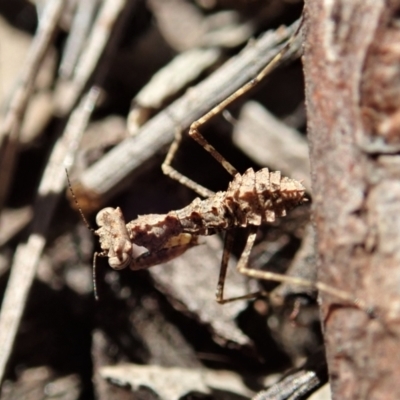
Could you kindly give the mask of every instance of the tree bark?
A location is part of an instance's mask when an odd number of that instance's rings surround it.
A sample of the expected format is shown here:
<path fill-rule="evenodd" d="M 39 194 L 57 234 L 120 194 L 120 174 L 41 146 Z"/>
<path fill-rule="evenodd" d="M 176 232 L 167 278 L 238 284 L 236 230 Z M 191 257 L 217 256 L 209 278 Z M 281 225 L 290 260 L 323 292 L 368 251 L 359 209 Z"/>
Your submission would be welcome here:
<path fill-rule="evenodd" d="M 333 399 L 400 399 L 400 270 L 400 11 L 400 0 L 306 0 L 304 29 L 305 35 L 304 64 L 313 192 L 314 223 L 316 228 L 319 271 L 319 280 L 337 288 L 348 291 L 374 308 L 375 318 L 355 306 L 321 293 L 321 315 L 326 344 L 328 365 Z"/>

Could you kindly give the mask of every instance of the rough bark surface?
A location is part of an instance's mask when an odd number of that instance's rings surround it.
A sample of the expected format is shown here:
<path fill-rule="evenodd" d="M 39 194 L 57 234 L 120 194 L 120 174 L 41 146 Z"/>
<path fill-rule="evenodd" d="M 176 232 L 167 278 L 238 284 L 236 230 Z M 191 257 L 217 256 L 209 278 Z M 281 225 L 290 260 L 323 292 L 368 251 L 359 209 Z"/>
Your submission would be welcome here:
<path fill-rule="evenodd" d="M 389 399 L 400 398 L 400 382 L 398 375 L 400 364 L 400 245 L 400 109 L 400 49 L 399 0 L 307 0 L 305 11 L 305 43 L 304 62 L 313 190 L 314 212 L 319 258 L 319 280 L 348 291 L 374 307 L 377 317 L 372 318 L 354 306 L 343 304 L 335 298 L 322 294 L 322 321 L 325 334 L 329 372 L 334 399 Z"/>

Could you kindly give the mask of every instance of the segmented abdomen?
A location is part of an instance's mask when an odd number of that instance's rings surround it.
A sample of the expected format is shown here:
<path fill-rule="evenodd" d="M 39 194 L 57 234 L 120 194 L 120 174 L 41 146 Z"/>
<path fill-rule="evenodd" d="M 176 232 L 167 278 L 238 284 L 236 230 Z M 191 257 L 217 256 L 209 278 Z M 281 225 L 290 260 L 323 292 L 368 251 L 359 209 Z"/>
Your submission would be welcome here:
<path fill-rule="evenodd" d="M 281 177 L 280 171 L 270 172 L 266 167 L 256 172 L 252 169 L 248 169 L 243 175 L 237 174 L 230 183 L 226 192 L 218 192 L 214 196 L 204 200 L 197 198 L 188 206 L 173 213 L 177 216 L 185 232 L 197 233 L 201 235 L 213 234 L 217 231 L 225 230 L 234 227 L 245 227 L 249 225 L 258 226 L 267 222 L 272 222 L 278 217 L 286 215 L 287 211 L 302 202 L 304 198 L 305 189 L 300 182 L 286 177 Z"/>

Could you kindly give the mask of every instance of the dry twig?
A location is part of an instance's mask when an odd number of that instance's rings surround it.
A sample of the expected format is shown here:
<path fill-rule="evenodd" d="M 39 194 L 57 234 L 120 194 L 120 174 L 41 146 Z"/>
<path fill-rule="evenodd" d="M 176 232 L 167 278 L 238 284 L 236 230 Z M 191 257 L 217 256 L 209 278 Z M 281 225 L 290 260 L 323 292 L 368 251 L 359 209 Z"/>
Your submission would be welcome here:
<path fill-rule="evenodd" d="M 61 17 L 64 5 L 64 0 L 48 0 L 46 7 L 42 12 L 37 33 L 31 47 L 19 79 L 18 84 L 8 107 L 6 115 L 0 130 L 1 147 L 0 166 L 0 210 L 1 210 L 7 197 L 11 180 L 13 175 L 16 156 L 17 156 L 20 131 L 25 112 L 32 92 L 34 87 L 35 80 L 41 64 L 55 36 L 59 21 Z"/>
<path fill-rule="evenodd" d="M 97 89 L 93 88 L 82 100 L 71 116 L 62 136 L 58 140 L 49 159 L 38 190 L 38 196 L 34 211 L 32 232 L 26 244 L 20 244 L 15 253 L 11 269 L 11 273 L 5 293 L 0 313 L 0 383 L 3 378 L 6 365 L 9 357 L 25 306 L 26 300 L 35 275 L 37 265 L 45 245 L 47 232 L 57 201 L 65 186 L 65 166 L 72 165 L 72 161 L 82 134 L 86 126 L 99 94 Z"/>
<path fill-rule="evenodd" d="M 105 0 L 102 4 L 102 6 L 93 25 L 85 46 L 85 50 L 81 55 L 75 68 L 72 80 L 68 81 L 60 81 L 59 93 L 56 101 L 61 115 L 66 115 L 75 104 L 96 67 L 100 58 L 104 51 L 118 17 L 126 5 L 126 0 Z"/>

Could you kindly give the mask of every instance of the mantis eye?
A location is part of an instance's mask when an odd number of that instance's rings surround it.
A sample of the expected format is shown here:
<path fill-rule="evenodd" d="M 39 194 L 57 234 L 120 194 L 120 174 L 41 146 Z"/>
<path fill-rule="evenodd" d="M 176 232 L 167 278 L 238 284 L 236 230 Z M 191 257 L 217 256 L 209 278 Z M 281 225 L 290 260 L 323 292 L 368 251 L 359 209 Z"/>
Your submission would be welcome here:
<path fill-rule="evenodd" d="M 106 221 L 110 219 L 110 215 L 113 215 L 115 211 L 115 209 L 111 207 L 107 207 L 99 211 L 96 216 L 96 224 L 99 226 L 104 226 Z"/>

